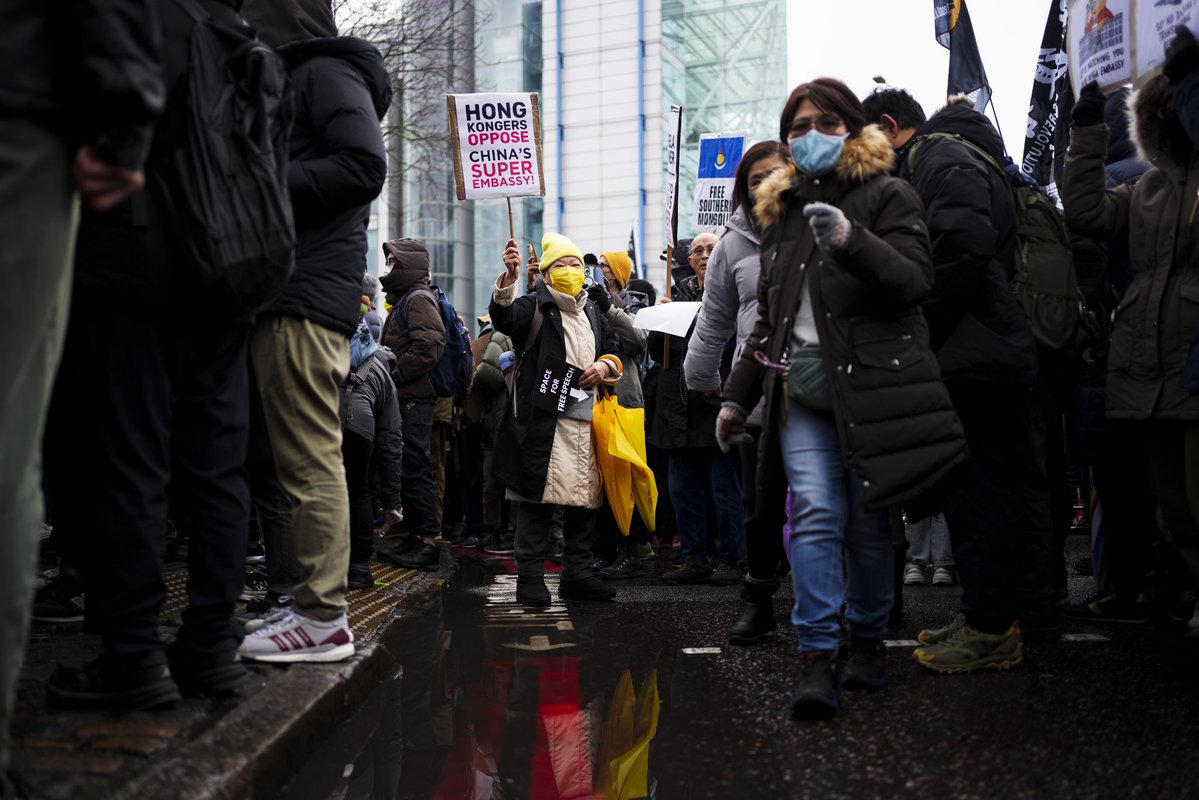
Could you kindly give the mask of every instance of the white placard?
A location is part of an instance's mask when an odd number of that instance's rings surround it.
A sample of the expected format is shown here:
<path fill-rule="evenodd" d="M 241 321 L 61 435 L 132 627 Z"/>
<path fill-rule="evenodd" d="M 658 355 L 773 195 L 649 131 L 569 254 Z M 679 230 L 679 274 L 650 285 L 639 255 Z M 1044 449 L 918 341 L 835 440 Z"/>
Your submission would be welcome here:
<path fill-rule="evenodd" d="M 686 336 L 694 319 L 698 313 L 701 303 L 697 302 L 669 302 L 641 309 L 634 318 L 634 328 L 660 332 L 681 337 Z"/>
<path fill-rule="evenodd" d="M 1175 36 L 1175 30 L 1178 25 L 1186 25 L 1193 32 L 1199 31 L 1195 24 L 1199 19 L 1199 0 L 1179 0 L 1160 4 L 1152 1 L 1138 4 L 1135 65 L 1137 77 L 1145 78 L 1164 63 L 1166 49 Z"/>
<path fill-rule="evenodd" d="M 1098 81 L 1102 90 L 1132 81 L 1133 73 L 1133 15 L 1132 0 L 1075 0 L 1069 8 L 1069 47 L 1070 65 L 1076 92 L 1092 81 Z"/>
<path fill-rule="evenodd" d="M 453 143 L 457 195 L 460 200 L 545 195 L 539 99 L 537 93 L 506 93 L 502 94 L 447 94 L 450 133 Z"/>

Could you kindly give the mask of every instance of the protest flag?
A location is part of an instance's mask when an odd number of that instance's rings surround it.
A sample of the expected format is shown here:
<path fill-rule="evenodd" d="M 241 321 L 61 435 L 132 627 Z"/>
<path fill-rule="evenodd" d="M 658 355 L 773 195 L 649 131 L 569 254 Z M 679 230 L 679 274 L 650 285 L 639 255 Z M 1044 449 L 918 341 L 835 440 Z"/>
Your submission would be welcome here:
<path fill-rule="evenodd" d="M 950 50 L 947 96 L 962 94 L 969 95 L 975 102 L 975 107 L 981 112 L 985 110 L 991 99 L 991 90 L 985 72 L 965 0 L 934 0 L 935 29 L 937 41 L 943 46 Z"/>
<path fill-rule="evenodd" d="M 1067 50 L 1067 23 L 1069 0 L 1049 0 L 1050 8 L 1037 63 L 1029 106 L 1029 116 L 1021 168 L 1025 174 L 1055 196 L 1060 182 L 1069 141 L 1069 116 L 1074 103 L 1074 96 L 1069 73 L 1069 56 Z"/>

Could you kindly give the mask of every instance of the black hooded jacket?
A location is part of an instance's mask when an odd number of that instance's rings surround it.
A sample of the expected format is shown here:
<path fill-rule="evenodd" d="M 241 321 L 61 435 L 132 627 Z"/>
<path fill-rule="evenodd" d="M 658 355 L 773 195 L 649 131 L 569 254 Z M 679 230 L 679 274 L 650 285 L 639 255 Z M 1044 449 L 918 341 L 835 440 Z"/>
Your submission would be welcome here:
<path fill-rule="evenodd" d="M 73 148 L 85 143 L 96 146 L 107 161 L 139 169 L 146 158 L 155 121 L 163 109 L 164 94 L 159 51 L 158 2 L 141 0 L 1 0 L 0 17 L 5 22 L 0 40 L 0 117 L 33 120 L 60 132 Z"/>
<path fill-rule="evenodd" d="M 1009 285 L 1016 268 L 1014 211 L 1007 180 L 967 145 L 942 137 L 919 139 L 934 133 L 956 134 L 987 152 L 1001 165 L 1006 158 L 1002 139 L 989 120 L 966 103 L 953 103 L 937 113 L 921 127 L 900 156 L 900 175 L 911 182 L 924 202 L 936 274 L 932 291 L 923 308 L 944 380 L 1032 385 L 1038 372 L 1036 344 L 1026 318 Z"/>
<path fill-rule="evenodd" d="M 269 312 L 306 319 L 349 336 L 356 327 L 368 243 L 366 230 L 372 201 L 378 196 L 386 175 L 386 155 L 379 124 L 390 104 L 391 87 L 379 50 L 367 41 L 351 37 L 306 39 L 285 44 L 277 49 L 290 68 L 295 96 L 296 120 L 292 133 L 288 179 L 296 225 L 296 269 L 287 287 Z"/>

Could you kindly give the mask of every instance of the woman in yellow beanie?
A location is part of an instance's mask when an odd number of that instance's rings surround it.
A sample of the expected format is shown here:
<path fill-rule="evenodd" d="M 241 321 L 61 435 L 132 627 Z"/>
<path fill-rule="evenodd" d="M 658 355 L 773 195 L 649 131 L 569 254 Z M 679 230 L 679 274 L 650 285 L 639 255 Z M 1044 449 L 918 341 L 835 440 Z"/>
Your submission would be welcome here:
<path fill-rule="evenodd" d="M 582 404 L 584 413 L 547 411 L 532 404 L 544 363 L 553 357 L 584 368 L 579 387 L 589 391 L 600 384 L 617 385 L 623 369 L 615 337 L 606 319 L 584 291 L 585 276 L 581 251 L 568 238 L 556 233 L 545 233 L 539 267 L 542 279 L 530 294 L 516 298 L 521 255 L 516 242 L 510 239 L 503 256 L 506 271 L 498 277 L 489 310 L 495 330 L 510 336 L 519 354 L 510 406 L 496 435 L 494 471 L 508 489 L 510 498 L 519 502 L 515 546 L 518 573 L 517 600 L 526 606 L 545 607 L 552 602 L 544 580 L 544 560 L 548 554 L 553 506 L 565 506 L 565 541 L 559 597 L 565 600 L 611 600 L 616 593 L 590 571 L 595 533 L 595 512 L 602 500 L 602 486 L 590 428 L 590 404 Z"/>

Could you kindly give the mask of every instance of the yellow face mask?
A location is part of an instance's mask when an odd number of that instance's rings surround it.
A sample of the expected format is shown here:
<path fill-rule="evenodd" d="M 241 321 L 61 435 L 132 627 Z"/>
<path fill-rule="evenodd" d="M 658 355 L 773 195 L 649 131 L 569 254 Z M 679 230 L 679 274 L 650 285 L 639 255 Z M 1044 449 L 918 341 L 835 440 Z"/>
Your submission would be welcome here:
<path fill-rule="evenodd" d="M 585 279 L 585 273 L 581 267 L 567 266 L 560 266 L 553 269 L 549 275 L 551 287 L 556 290 L 572 297 L 576 296 L 582 291 Z"/>

